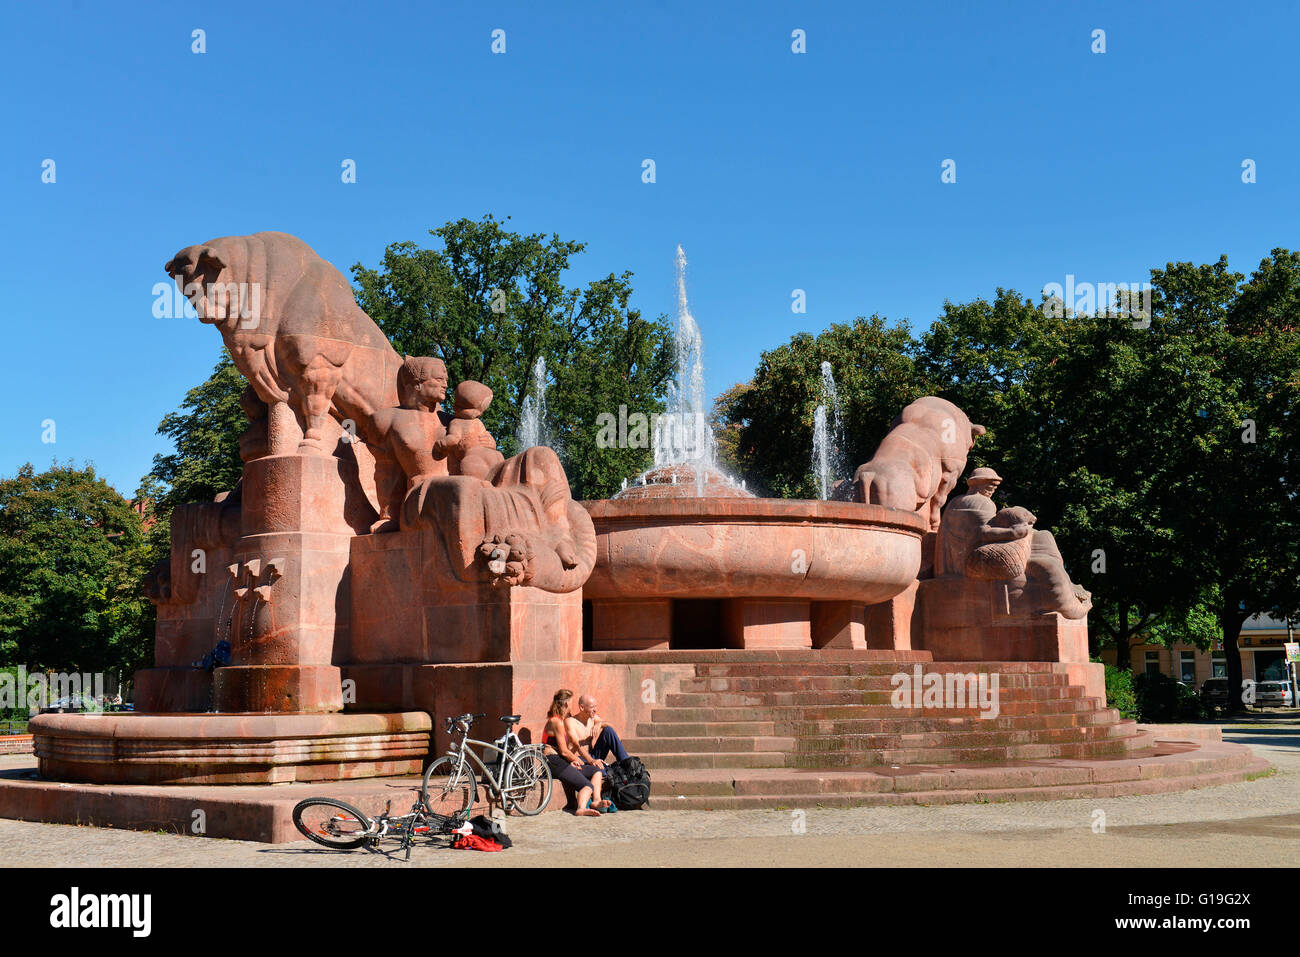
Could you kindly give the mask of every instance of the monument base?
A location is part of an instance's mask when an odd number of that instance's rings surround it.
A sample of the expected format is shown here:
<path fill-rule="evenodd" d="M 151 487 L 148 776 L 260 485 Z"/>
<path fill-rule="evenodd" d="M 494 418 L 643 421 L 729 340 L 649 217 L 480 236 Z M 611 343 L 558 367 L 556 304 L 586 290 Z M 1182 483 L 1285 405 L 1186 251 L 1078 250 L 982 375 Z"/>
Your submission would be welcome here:
<path fill-rule="evenodd" d="M 912 628 L 914 647 L 930 652 L 935 661 L 1013 661 L 1062 663 L 1070 666 L 1071 682 L 1085 686 L 1088 696 L 1105 699 L 1104 666 L 1089 661 L 1086 619 L 1068 619 L 1057 613 L 1033 614 L 1026 611 L 1022 598 L 1023 581 L 987 581 L 953 577 L 924 580 L 918 584 Z"/>
<path fill-rule="evenodd" d="M 430 717 L 421 711 L 389 714 L 40 714 L 29 723 L 41 777 L 54 781 L 145 784 L 257 784 L 331 780 L 420 773 L 429 748 Z"/>

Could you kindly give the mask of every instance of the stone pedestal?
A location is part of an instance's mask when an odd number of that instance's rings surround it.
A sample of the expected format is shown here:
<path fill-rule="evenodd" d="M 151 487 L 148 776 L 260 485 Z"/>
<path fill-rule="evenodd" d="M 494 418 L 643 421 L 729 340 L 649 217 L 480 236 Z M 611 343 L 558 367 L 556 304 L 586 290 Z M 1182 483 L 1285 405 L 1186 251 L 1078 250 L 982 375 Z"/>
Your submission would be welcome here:
<path fill-rule="evenodd" d="M 813 602 L 811 608 L 811 637 L 813 648 L 862 649 L 867 647 L 866 634 L 866 621 L 867 607 L 865 603 L 852 601 Z"/>
<path fill-rule="evenodd" d="M 230 578 L 230 622 L 231 664 L 216 671 L 212 705 L 221 712 L 333 712 L 343 709 L 341 675 L 334 663 L 337 646 L 347 644 L 351 590 L 348 566 L 352 537 L 368 529 L 375 512 L 357 490 L 354 463 L 332 456 L 286 455 L 265 457 L 245 464 L 241 537 L 234 547 L 233 561 L 224 571 Z"/>
<path fill-rule="evenodd" d="M 751 599 L 734 599 L 724 602 L 723 621 L 724 631 L 728 647 L 750 649 L 807 649 L 812 647 L 811 621 L 811 604 L 808 600 L 755 598 Z"/>
<path fill-rule="evenodd" d="M 913 649 L 912 634 L 917 592 L 919 583 L 914 581 L 902 593 L 887 601 L 869 606 L 866 610 L 866 647 L 882 650 L 909 650 Z"/>
<path fill-rule="evenodd" d="M 995 582 L 953 577 L 921 581 L 917 590 L 915 634 L 919 636 L 919 647 L 930 652 L 936 661 L 1035 661 L 1085 663 L 1089 662 L 1086 619 L 1067 619 L 1057 613 L 1029 614 L 1021 601 L 1023 582 Z"/>
<path fill-rule="evenodd" d="M 593 646 L 594 650 L 634 650 L 669 649 L 672 635 L 672 601 L 668 599 L 605 599 L 592 602 Z"/>
<path fill-rule="evenodd" d="M 351 542 L 351 628 L 335 660 L 361 665 L 391 662 L 420 663 L 475 663 L 521 661 L 580 661 L 582 652 L 582 592 L 558 594 L 531 587 L 460 581 L 455 575 L 439 535 L 430 529 L 355 537 Z"/>

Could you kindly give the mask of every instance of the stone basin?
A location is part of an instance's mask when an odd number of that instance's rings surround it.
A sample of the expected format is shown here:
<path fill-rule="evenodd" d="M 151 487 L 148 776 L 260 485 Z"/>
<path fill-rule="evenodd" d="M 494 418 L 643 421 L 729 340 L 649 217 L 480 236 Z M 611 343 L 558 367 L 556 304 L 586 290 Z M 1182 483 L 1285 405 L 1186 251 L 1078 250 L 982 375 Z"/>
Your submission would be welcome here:
<path fill-rule="evenodd" d="M 423 711 L 391 713 L 304 714 L 198 713 L 40 714 L 30 721 L 40 776 L 49 780 L 133 784 L 241 784 L 323 780 L 419 773 L 430 744 L 431 718 Z"/>
<path fill-rule="evenodd" d="M 906 590 L 919 573 L 924 520 L 917 514 L 861 503 L 730 497 L 682 497 L 584 502 L 598 535 L 596 567 L 584 588 L 584 599 L 592 601 L 594 649 L 687 647 L 674 639 L 672 602 L 713 599 L 720 602 L 717 646 L 733 647 L 866 647 L 862 636 L 864 607 L 888 601 Z"/>

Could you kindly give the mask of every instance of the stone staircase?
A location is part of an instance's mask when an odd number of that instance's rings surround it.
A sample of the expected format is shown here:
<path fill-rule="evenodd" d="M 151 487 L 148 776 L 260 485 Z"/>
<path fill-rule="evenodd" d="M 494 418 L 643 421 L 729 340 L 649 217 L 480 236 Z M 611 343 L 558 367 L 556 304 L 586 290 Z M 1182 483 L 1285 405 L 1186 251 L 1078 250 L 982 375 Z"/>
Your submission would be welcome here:
<path fill-rule="evenodd" d="M 724 651 L 694 663 L 694 676 L 683 679 L 624 744 L 651 769 L 656 806 L 668 809 L 789 806 L 918 803 L 1061 797 L 1144 792 L 1153 788 L 1141 782 L 1164 781 L 1155 790 L 1169 790 L 1239 779 L 1266 766 L 1243 747 L 1223 744 L 1162 742 L 1070 682 L 1059 665 L 1036 662 L 927 662 L 917 653 L 891 660 L 869 652 L 860 656 L 813 652 L 729 658 Z M 979 708 L 894 707 L 892 675 L 912 672 L 917 663 L 925 674 L 998 675 L 998 716 L 983 718 Z"/>

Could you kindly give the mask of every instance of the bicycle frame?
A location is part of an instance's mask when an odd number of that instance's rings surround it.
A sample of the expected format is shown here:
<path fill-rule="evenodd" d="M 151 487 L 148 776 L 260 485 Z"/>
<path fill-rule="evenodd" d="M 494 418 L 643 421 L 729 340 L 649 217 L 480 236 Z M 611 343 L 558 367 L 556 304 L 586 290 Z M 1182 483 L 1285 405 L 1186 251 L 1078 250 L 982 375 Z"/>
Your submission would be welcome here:
<path fill-rule="evenodd" d="M 409 861 L 414 840 L 419 828 L 424 828 L 425 832 L 448 833 L 449 826 L 460 820 L 459 816 L 448 817 L 431 812 L 422 801 L 417 801 L 410 812 L 396 816 L 391 815 L 391 799 L 382 813 L 370 819 L 369 827 L 356 836 L 364 837 L 371 846 L 376 847 L 387 837 L 400 837 L 401 845 L 399 849 L 405 852 L 405 859 Z"/>
<path fill-rule="evenodd" d="M 456 772 L 458 776 L 466 763 L 473 763 L 485 777 L 493 794 L 498 798 L 502 798 L 509 794 L 504 785 L 507 768 L 516 765 L 516 755 L 529 746 L 523 744 L 511 730 L 499 741 L 504 740 L 506 748 L 498 747 L 497 744 L 468 738 L 468 731 L 462 733 L 459 744 L 453 744 L 447 755 L 458 760 Z M 501 780 L 497 779 L 488 766 L 470 746 L 476 746 L 500 755 Z M 511 739 L 519 745 L 515 748 L 511 749 Z"/>

